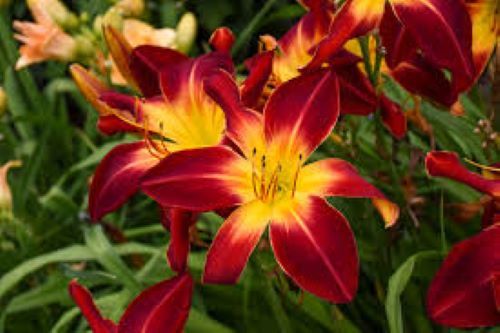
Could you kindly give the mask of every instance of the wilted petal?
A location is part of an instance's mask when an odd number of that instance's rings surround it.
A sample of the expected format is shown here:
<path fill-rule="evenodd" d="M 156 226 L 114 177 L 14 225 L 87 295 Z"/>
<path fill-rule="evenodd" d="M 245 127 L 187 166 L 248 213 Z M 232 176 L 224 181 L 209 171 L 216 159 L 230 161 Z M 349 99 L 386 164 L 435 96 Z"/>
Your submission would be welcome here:
<path fill-rule="evenodd" d="M 456 153 L 444 151 L 434 151 L 428 153 L 425 161 L 428 174 L 434 177 L 445 177 L 465 184 L 481 192 L 489 195 L 493 197 L 500 197 L 500 180 L 490 180 L 468 170 L 461 164 L 458 156 Z"/>
<path fill-rule="evenodd" d="M 357 290 L 358 280 L 359 261 L 354 237 L 347 221 L 342 214 L 332 207 L 324 200 L 318 197 L 297 197 L 294 201 L 282 206 L 281 212 L 275 214 L 270 226 L 270 233 L 271 243 L 276 259 L 286 273 L 303 289 L 329 301 L 336 303 L 344 303 L 352 300 Z"/>
<path fill-rule="evenodd" d="M 203 277 L 204 283 L 212 283 L 231 284 L 236 282 L 240 276 L 253 250 L 257 244 L 269 221 L 271 216 L 271 208 L 260 200 L 256 200 L 242 206 L 234 211 L 223 224 L 213 241 L 207 255 L 207 259 Z"/>
<path fill-rule="evenodd" d="M 387 199 L 378 189 L 362 178 L 354 167 L 347 162 L 339 159 L 330 158 L 309 164 L 302 168 L 299 175 L 297 186 L 297 191 L 307 194 L 322 196 L 334 196 L 351 197 L 370 198 L 384 219 L 386 227 L 392 226 L 396 221 L 399 215 L 399 209 L 397 205 Z"/>
<path fill-rule="evenodd" d="M 340 110 L 339 87 L 336 75 L 331 70 L 320 70 L 312 73 L 305 74 L 284 83 L 278 87 L 270 97 L 264 108 L 265 135 L 267 141 L 281 146 L 284 156 L 288 153 L 302 154 L 304 159 L 308 157 L 311 152 L 330 134 L 338 118 Z"/>
<path fill-rule="evenodd" d="M 139 179 L 151 168 L 158 163 L 158 158 L 154 157 L 148 150 L 143 142 L 135 142 L 137 143 L 123 144 L 118 146 L 111 150 L 101 162 L 97 168 L 93 177 L 89 193 L 89 209 L 91 218 L 96 221 L 106 214 L 118 208 L 139 189 Z"/>
<path fill-rule="evenodd" d="M 480 234 L 459 243 L 452 248 L 433 280 L 427 294 L 427 309 L 430 316 L 433 320 L 441 325 L 460 328 L 468 328 L 500 325 L 500 315 L 496 298 L 498 290 L 498 276 L 500 272 L 500 224 L 484 230 Z"/>
<path fill-rule="evenodd" d="M 82 286 L 75 279 L 70 282 L 68 288 L 69 292 L 73 300 L 77 305 L 80 309 L 83 315 L 86 319 L 90 327 L 94 333 L 117 333 L 117 327 L 111 320 L 103 318 L 100 312 L 97 308 L 88 289 Z"/>
<path fill-rule="evenodd" d="M 189 314 L 193 289 L 193 280 L 189 274 L 185 273 L 170 279 L 165 280 L 145 290 L 128 306 L 119 323 L 118 328 L 118 333 L 177 333 L 182 331 Z"/>
<path fill-rule="evenodd" d="M 253 195 L 251 180 L 251 167 L 249 163 L 229 148 L 221 146 L 180 151 L 172 154 L 164 159 L 154 168 L 145 175 L 142 181 L 142 190 L 163 206 L 180 208 L 193 211 L 206 211 L 240 204 Z"/>

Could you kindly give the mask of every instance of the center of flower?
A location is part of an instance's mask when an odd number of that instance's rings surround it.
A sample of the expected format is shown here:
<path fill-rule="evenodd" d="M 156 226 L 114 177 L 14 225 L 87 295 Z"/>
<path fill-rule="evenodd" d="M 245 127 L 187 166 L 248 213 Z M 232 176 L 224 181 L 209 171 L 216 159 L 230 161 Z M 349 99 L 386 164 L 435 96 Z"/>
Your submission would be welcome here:
<path fill-rule="evenodd" d="M 297 158 L 288 163 L 264 152 L 260 154 L 254 147 L 252 154 L 252 184 L 254 195 L 263 202 L 274 202 L 284 198 L 289 198 L 294 196 L 296 191 L 297 181 L 302 163 L 302 153 Z"/>

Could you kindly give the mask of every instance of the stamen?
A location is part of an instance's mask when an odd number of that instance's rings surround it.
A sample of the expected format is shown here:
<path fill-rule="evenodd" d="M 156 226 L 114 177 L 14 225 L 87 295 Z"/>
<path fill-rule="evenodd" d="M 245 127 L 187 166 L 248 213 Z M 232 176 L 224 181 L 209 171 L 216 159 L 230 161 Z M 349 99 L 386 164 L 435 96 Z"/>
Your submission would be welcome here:
<path fill-rule="evenodd" d="M 260 188 L 260 192 L 263 200 L 264 198 L 265 200 L 265 179 L 266 179 L 265 175 L 266 163 L 266 159 L 265 155 L 263 155 L 261 161 L 261 171 Z"/>
<path fill-rule="evenodd" d="M 498 167 L 489 166 L 480 164 L 480 163 L 475 162 L 466 158 L 464 158 L 464 161 L 483 170 L 486 170 L 494 172 L 500 172 L 500 168 Z"/>
<path fill-rule="evenodd" d="M 294 197 L 297 185 L 297 182 L 300 169 L 302 165 L 303 154 L 299 154 L 299 161 L 298 166 L 295 173 L 294 178 L 292 190 L 292 198 Z"/>
<path fill-rule="evenodd" d="M 255 169 L 255 157 L 257 152 L 255 147 L 254 149 L 253 147 L 252 156 L 252 184 L 254 193 L 257 198 L 258 196 L 258 194 L 256 186 L 256 181 L 257 175 Z"/>

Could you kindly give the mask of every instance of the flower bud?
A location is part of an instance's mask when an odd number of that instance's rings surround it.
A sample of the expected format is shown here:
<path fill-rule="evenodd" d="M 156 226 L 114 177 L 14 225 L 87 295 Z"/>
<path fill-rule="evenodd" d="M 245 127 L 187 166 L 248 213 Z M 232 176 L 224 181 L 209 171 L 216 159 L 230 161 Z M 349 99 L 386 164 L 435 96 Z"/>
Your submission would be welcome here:
<path fill-rule="evenodd" d="M 39 21 L 39 16 L 37 19 L 36 15 L 45 15 L 49 17 L 53 22 L 65 29 L 69 29 L 74 28 L 78 25 L 78 19 L 75 14 L 70 11 L 61 1 L 57 0 L 28 0 L 27 4 L 30 10 L 37 21 Z"/>
<path fill-rule="evenodd" d="M 0 119 L 6 111 L 7 107 L 7 96 L 4 89 L 1 86 L 0 89 Z"/>
<path fill-rule="evenodd" d="M 143 12 L 145 7 L 144 0 L 120 0 L 114 7 L 118 9 L 122 12 L 122 15 L 126 17 L 136 17 L 141 16 Z"/>
<path fill-rule="evenodd" d="M 197 31 L 197 22 L 196 18 L 193 13 L 187 11 L 181 18 L 176 28 L 176 40 L 177 50 L 184 53 L 188 53 L 196 37 Z"/>
<path fill-rule="evenodd" d="M 101 20 L 101 24 L 105 26 L 110 26 L 120 31 L 122 30 L 123 24 L 123 17 L 122 13 L 120 9 L 116 7 L 111 7 L 104 15 Z"/>
<path fill-rule="evenodd" d="M 10 161 L 0 167 L 0 217 L 12 217 L 12 196 L 9 185 L 7 181 L 7 174 L 10 168 L 15 167 L 20 167 L 22 162 L 17 160 L 15 161 Z"/>
<path fill-rule="evenodd" d="M 229 53 L 235 41 L 235 36 L 229 28 L 225 27 L 220 27 L 214 31 L 209 41 L 210 45 L 217 51 Z"/>

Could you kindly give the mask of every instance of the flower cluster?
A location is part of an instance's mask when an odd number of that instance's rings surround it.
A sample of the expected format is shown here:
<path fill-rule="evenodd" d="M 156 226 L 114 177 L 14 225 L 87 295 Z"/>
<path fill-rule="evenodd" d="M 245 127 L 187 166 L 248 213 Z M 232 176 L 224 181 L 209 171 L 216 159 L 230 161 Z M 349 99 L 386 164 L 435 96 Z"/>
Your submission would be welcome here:
<path fill-rule="evenodd" d="M 214 211 L 227 218 L 210 245 L 202 279 L 204 283 L 231 284 L 238 281 L 250 256 L 266 231 L 277 262 L 289 278 L 301 288 L 319 297 L 335 303 L 349 302 L 354 298 L 358 284 L 359 262 L 355 238 L 346 218 L 328 202 L 327 197 L 370 198 L 388 228 L 395 224 L 399 215 L 399 207 L 360 175 L 352 164 L 337 158 L 316 159 L 310 157 L 330 134 L 343 114 L 365 115 L 376 113 L 395 138 L 402 139 L 407 131 L 404 109 L 383 93 L 383 81 L 389 75 L 411 93 L 449 107 L 455 103 L 459 94 L 470 88 L 484 68 L 494 42 L 494 8 L 489 1 L 458 1 L 454 4 L 440 0 L 417 1 L 399 0 L 348 0 L 339 8 L 327 0 L 303 0 L 307 13 L 280 39 L 267 35 L 261 37 L 259 53 L 246 61 L 249 76 L 238 84 L 230 51 L 236 38 L 228 28 L 218 28 L 210 38 L 211 52 L 192 59 L 171 47 L 167 31 L 154 31 L 137 23 L 125 22 L 123 32 L 108 23 L 103 25 L 103 37 L 120 76 L 136 93 L 126 94 L 114 90 L 94 72 L 79 65 L 72 65 L 71 72 L 80 90 L 99 113 L 98 127 L 105 135 L 126 132 L 137 135 L 137 141 L 118 145 L 98 165 L 90 185 L 89 208 L 91 219 L 97 222 L 105 215 L 117 209 L 139 191 L 149 195 L 162 209 L 171 237 L 167 259 L 176 276 L 147 289 L 132 302 L 117 325 L 101 317 L 87 290 L 73 281 L 70 292 L 95 332 L 179 332 L 186 320 L 193 286 L 188 270 L 189 230 L 200 212 Z M 482 243 L 481 248 L 466 244 L 455 247 L 430 288 L 428 306 L 431 317 L 442 324 L 464 327 L 498 324 L 499 285 L 498 230 L 498 180 L 486 180 L 459 167 L 454 156 L 447 153 L 432 153 L 427 160 L 429 175 L 450 177 L 468 184 L 493 197 L 488 203 L 484 231 L 467 243 Z M 478 275 L 456 278 L 455 272 L 465 269 Z M 465 292 L 473 280 L 480 290 L 473 295 Z M 486 307 L 465 313 L 470 305 L 481 303 Z M 138 33 L 144 36 L 147 45 L 134 41 Z M 490 253 L 490 261 L 482 253 Z M 133 24 L 129 34 L 127 24 Z"/>

